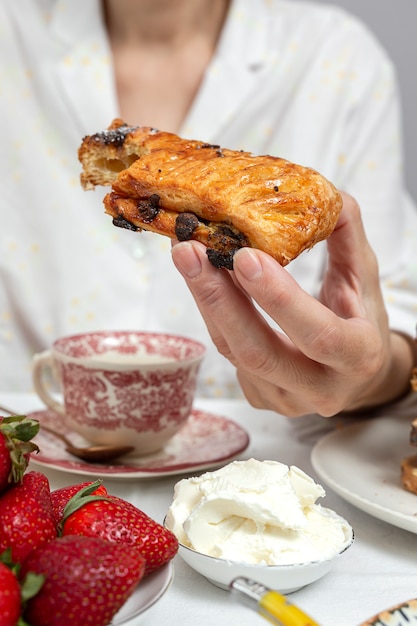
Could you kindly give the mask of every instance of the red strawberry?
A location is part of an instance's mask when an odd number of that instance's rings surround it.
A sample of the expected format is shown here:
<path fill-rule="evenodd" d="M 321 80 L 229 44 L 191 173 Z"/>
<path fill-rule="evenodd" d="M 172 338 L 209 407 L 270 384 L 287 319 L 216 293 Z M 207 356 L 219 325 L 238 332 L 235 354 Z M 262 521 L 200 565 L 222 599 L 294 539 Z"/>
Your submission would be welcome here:
<path fill-rule="evenodd" d="M 58 526 L 62 520 L 64 510 L 67 503 L 74 495 L 82 490 L 85 494 L 89 487 L 93 489 L 87 493 L 95 495 L 106 495 L 107 491 L 104 485 L 100 484 L 100 480 L 95 482 L 85 482 L 63 487 L 55 490 L 51 492 L 53 512 L 56 525 Z"/>
<path fill-rule="evenodd" d="M 67 536 L 55 539 L 36 548 L 23 563 L 21 572 L 23 576 L 33 572 L 44 575 L 45 581 L 38 594 L 27 602 L 24 618 L 33 626 L 106 626 L 131 594 L 143 576 L 144 570 L 144 560 L 139 551 L 126 545 L 113 544 L 96 537 Z"/>
<path fill-rule="evenodd" d="M 0 626 L 28 626 L 21 617 L 24 602 L 38 593 L 44 581 L 44 577 L 30 572 L 21 583 L 18 577 L 20 566 L 12 561 L 11 556 L 11 550 L 8 549 L 0 554 Z"/>
<path fill-rule="evenodd" d="M 43 542 L 49 541 L 57 535 L 52 509 L 49 482 L 46 476 L 40 472 L 30 471 L 23 476 L 22 483 L 9 488 L 0 499 L 0 552 L 11 548 L 13 562 L 21 562 L 29 552 Z"/>
<path fill-rule="evenodd" d="M 38 451 L 38 447 L 30 440 L 36 435 L 39 430 L 39 422 L 21 415 L 15 415 L 8 417 L 0 417 L 0 494 L 12 484 L 19 483 L 28 465 L 30 453 L 34 451 Z"/>
<path fill-rule="evenodd" d="M 21 614 L 21 595 L 19 582 L 13 572 L 4 564 L 0 562 L 0 626 L 16 626 L 17 623 Z"/>
<path fill-rule="evenodd" d="M 77 495 L 68 504 L 65 510 L 62 531 L 62 535 L 73 535 L 96 536 L 111 542 L 121 543 L 137 547 L 145 558 L 146 562 L 145 576 L 173 558 L 178 551 L 178 541 L 174 534 L 132 504 L 116 496 L 111 495 L 96 497 L 91 501 L 88 496 Z"/>

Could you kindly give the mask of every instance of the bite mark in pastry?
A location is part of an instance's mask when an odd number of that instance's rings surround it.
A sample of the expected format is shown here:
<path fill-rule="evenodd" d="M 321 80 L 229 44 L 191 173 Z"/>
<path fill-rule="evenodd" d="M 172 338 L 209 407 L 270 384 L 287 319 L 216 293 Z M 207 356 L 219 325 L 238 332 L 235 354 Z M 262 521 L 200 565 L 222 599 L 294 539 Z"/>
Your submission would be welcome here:
<path fill-rule="evenodd" d="M 139 231 L 147 230 L 181 240 L 197 240 L 206 245 L 208 257 L 214 266 L 232 269 L 234 253 L 240 248 L 246 246 L 257 248 L 268 253 L 284 266 L 303 252 L 329 236 L 334 229 L 342 206 L 342 199 L 334 185 L 313 169 L 292 163 L 284 159 L 267 155 L 255 156 L 247 152 L 226 149 L 200 141 L 183 139 L 174 134 L 147 127 L 133 127 L 116 118 L 107 130 L 84 138 L 78 152 L 82 166 L 81 183 L 86 190 L 98 185 L 111 186 L 113 190 L 104 197 L 105 212 L 112 216 L 115 225 Z"/>

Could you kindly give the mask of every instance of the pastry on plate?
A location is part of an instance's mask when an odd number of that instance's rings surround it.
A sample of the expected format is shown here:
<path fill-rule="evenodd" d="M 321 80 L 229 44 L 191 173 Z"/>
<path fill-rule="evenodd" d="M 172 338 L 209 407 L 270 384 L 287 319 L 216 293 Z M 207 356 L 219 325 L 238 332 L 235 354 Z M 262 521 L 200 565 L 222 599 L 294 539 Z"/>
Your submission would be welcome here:
<path fill-rule="evenodd" d="M 417 454 L 409 456 L 402 459 L 401 464 L 401 479 L 403 487 L 408 491 L 417 495 Z"/>
<path fill-rule="evenodd" d="M 409 456 L 402 459 L 401 464 L 401 481 L 404 488 L 408 491 L 417 494 L 417 454 Z M 417 417 L 411 422 L 410 439 L 410 444 L 413 446 L 417 446 Z"/>
<path fill-rule="evenodd" d="M 315 170 L 270 155 L 256 156 L 248 152 L 228 149 L 201 141 L 184 139 L 174 134 L 147 127 L 133 127 L 116 118 L 107 130 L 84 137 L 77 153 L 82 164 L 81 183 L 86 190 L 99 185 L 112 187 L 104 199 L 105 212 L 111 216 L 115 225 L 138 231 L 147 230 L 181 240 L 198 240 L 206 245 L 208 257 L 214 266 L 232 269 L 234 252 L 245 246 L 261 249 L 271 255 L 283 266 L 320 241 L 326 239 L 334 230 L 342 205 L 341 195 L 332 183 Z"/>

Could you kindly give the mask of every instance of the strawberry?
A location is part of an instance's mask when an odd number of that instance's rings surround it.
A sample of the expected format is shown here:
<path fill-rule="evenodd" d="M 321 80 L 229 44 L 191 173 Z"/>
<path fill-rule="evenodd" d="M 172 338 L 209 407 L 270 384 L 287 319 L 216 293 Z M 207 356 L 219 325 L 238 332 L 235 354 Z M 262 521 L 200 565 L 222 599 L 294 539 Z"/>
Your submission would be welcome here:
<path fill-rule="evenodd" d="M 107 491 L 104 485 L 100 484 L 100 480 L 95 482 L 85 482 L 63 487 L 55 490 L 51 492 L 52 505 L 55 522 L 57 526 L 61 523 L 65 507 L 68 502 L 75 494 L 92 486 L 97 485 L 94 489 L 88 492 L 94 495 L 106 495 Z"/>
<path fill-rule="evenodd" d="M 57 533 L 53 515 L 49 483 L 47 477 L 42 473 L 31 471 L 23 475 L 22 483 L 9 488 L 0 498 L 0 552 L 10 547 L 13 561 L 20 562 L 25 558 L 30 551 L 40 544 L 56 537 Z"/>
<path fill-rule="evenodd" d="M 19 483 L 22 479 L 23 474 L 28 465 L 31 452 L 38 451 L 38 447 L 30 440 L 36 435 L 39 430 L 39 422 L 25 416 L 13 415 L 9 417 L 0 417 L 0 493 L 4 491 L 12 484 Z"/>
<path fill-rule="evenodd" d="M 11 554 L 11 550 L 9 549 L 0 554 L 0 626 L 28 626 L 21 616 L 25 601 L 37 594 L 44 582 L 44 577 L 30 572 L 25 577 L 23 581 L 20 581 L 19 574 L 20 566 L 12 561 Z"/>
<path fill-rule="evenodd" d="M 16 626 L 17 623 L 21 614 L 21 602 L 20 585 L 18 580 L 12 570 L 0 561 L 0 626 Z"/>
<path fill-rule="evenodd" d="M 139 551 L 129 546 L 110 543 L 97 537 L 66 536 L 57 538 L 36 548 L 23 562 L 21 572 L 23 576 L 31 572 L 41 574 L 46 578 L 38 594 L 27 601 L 24 617 L 32 626 L 106 626 L 131 594 L 143 576 L 145 563 Z"/>
<path fill-rule="evenodd" d="M 75 495 L 69 502 L 65 509 L 62 527 L 62 535 L 79 535 L 99 537 L 113 543 L 121 543 L 138 548 L 146 560 L 145 576 L 155 570 L 174 557 L 178 549 L 178 541 L 174 534 L 132 504 L 114 495 L 100 496 L 90 496 L 81 493 Z"/>

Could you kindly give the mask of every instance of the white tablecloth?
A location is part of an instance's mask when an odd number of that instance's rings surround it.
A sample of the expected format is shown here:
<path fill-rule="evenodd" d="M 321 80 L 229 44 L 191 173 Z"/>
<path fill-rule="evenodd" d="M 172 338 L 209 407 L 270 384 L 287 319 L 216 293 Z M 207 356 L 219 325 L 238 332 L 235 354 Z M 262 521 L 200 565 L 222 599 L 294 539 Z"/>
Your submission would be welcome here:
<path fill-rule="evenodd" d="M 417 596 L 417 535 L 381 521 L 357 509 L 327 488 L 327 495 L 320 503 L 335 510 L 350 522 L 355 532 L 355 544 L 337 561 L 333 570 L 319 581 L 292 594 L 290 598 L 323 626 L 355 626 L 383 609 Z M 245 401 L 197 400 L 194 407 L 230 418 L 239 423 L 250 433 L 251 445 L 239 458 L 271 459 L 299 466 L 318 481 L 310 461 L 310 452 L 315 442 L 332 427 L 332 422 L 315 416 L 290 420 L 272 412 L 252 409 Z M 219 589 L 189 568 L 177 555 L 174 560 L 174 580 L 167 593 L 144 616 L 130 621 L 127 626 L 135 626 L 140 623 L 149 626 L 168 624 L 186 626 L 261 626 L 267 622 L 252 610 L 237 603 L 227 591 Z M 104 479 L 108 492 L 129 500 L 161 523 L 171 501 L 174 485 L 180 476 L 129 481 Z M 24 413 L 43 407 L 35 396 L 3 393 L 0 397 L 0 403 L 10 407 L 15 411 Z M 80 482 L 86 478 L 56 470 L 42 468 L 34 465 L 32 469 L 45 472 L 53 488 Z M 356 471 L 354 467 L 347 467 L 346 472 Z"/>

